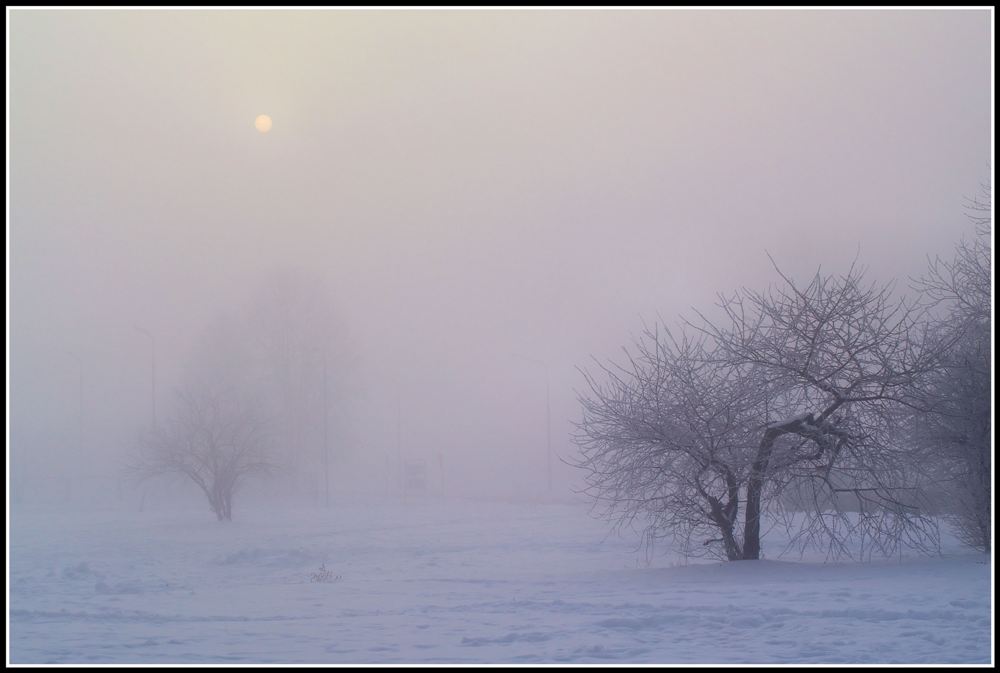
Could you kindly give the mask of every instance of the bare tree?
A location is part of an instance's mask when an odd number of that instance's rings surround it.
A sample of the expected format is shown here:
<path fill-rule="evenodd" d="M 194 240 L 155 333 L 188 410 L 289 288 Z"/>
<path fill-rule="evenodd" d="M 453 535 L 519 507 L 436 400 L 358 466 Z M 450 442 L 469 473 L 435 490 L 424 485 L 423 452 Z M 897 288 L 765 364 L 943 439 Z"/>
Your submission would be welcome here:
<path fill-rule="evenodd" d="M 848 538 L 858 536 L 884 553 L 892 553 L 902 541 L 924 549 L 936 545 L 936 528 L 923 503 L 922 493 L 908 465 L 912 456 L 894 439 L 899 410 L 918 406 L 920 379 L 936 367 L 943 345 L 928 331 L 922 309 L 893 298 L 891 284 L 865 284 L 864 271 L 854 264 L 843 277 L 816 273 L 808 284 L 799 286 L 775 265 L 783 284 L 764 292 L 745 290 L 720 302 L 727 322 L 719 326 L 706 319 L 697 327 L 715 339 L 725 360 L 733 366 L 754 366 L 770 388 L 782 391 L 759 437 L 747 484 L 743 559 L 756 559 L 760 556 L 762 497 L 768 489 L 795 487 L 809 496 L 805 522 L 798 524 L 797 541 L 823 541 L 834 554 L 850 554 Z M 857 516 L 847 516 L 840 504 L 841 495 L 848 495 Z"/>
<path fill-rule="evenodd" d="M 199 487 L 219 521 L 232 520 L 233 497 L 249 476 L 270 471 L 274 467 L 267 459 L 269 434 L 266 422 L 259 407 L 233 389 L 186 389 L 179 393 L 176 413 L 164 423 L 149 432 L 142 441 L 139 460 L 132 466 L 133 472 L 143 478 L 172 474 L 185 476 Z"/>
<path fill-rule="evenodd" d="M 992 303 L 991 262 L 990 234 L 991 228 L 991 188 L 984 185 L 980 196 L 967 200 L 967 215 L 974 225 L 975 235 L 970 239 L 963 238 L 958 244 L 951 260 L 944 260 L 938 257 L 929 260 L 927 273 L 913 284 L 934 304 L 943 307 L 945 320 L 953 324 L 956 319 L 963 323 L 989 323 Z"/>
<path fill-rule="evenodd" d="M 832 555 L 852 554 L 851 538 L 859 538 L 863 548 L 891 553 L 903 543 L 926 549 L 936 546 L 936 526 L 926 509 L 906 447 L 896 441 L 900 410 L 919 405 L 918 382 L 934 368 L 941 345 L 925 328 L 921 310 L 893 299 L 891 285 L 864 284 L 863 271 L 854 266 L 842 277 L 818 274 L 806 286 L 799 285 L 776 268 L 783 284 L 766 292 L 742 291 L 720 301 L 723 319 L 686 323 L 700 337 L 675 339 L 647 330 L 624 367 L 601 366 L 603 382 L 585 374 L 591 392 L 581 397 L 584 413 L 575 438 L 584 456 L 578 465 L 587 470 L 588 491 L 620 525 L 642 515 L 647 521 L 647 536 L 668 532 L 691 552 L 698 536 L 706 551 L 731 560 L 760 558 L 762 514 L 772 502 L 780 510 L 781 494 L 794 491 L 803 516 L 786 519 L 798 544 L 823 543 Z M 744 518 L 741 531 L 736 517 L 742 512 Z"/>
<path fill-rule="evenodd" d="M 693 339 L 682 333 L 676 340 L 669 330 L 647 329 L 635 343 L 635 354 L 625 351 L 625 365 L 598 364 L 604 382 L 583 371 L 590 393 L 580 397 L 584 412 L 574 437 L 583 457 L 574 464 L 586 471 L 586 492 L 593 497 L 602 514 L 619 526 L 642 524 L 646 542 L 668 535 L 689 555 L 736 559 L 743 557 L 741 535 L 737 528 L 741 489 L 745 489 L 750 465 L 748 448 L 761 421 L 763 393 L 751 371 L 730 366 L 711 357 L 705 338 Z"/>
<path fill-rule="evenodd" d="M 271 275 L 245 305 L 217 313 L 203 331 L 197 335 L 183 370 L 176 414 L 163 427 L 141 438 L 143 458 L 131 471 L 142 476 L 166 473 L 184 474 L 199 486 L 220 519 L 230 519 L 232 495 L 251 473 L 280 471 L 285 486 L 318 498 L 324 491 L 329 499 L 329 460 L 335 453 L 329 429 L 341 427 L 327 417 L 346 401 L 344 331 L 332 309 L 332 302 L 315 279 L 295 273 Z"/>
<path fill-rule="evenodd" d="M 990 229 L 991 200 L 989 187 L 984 187 L 982 197 L 969 200 L 969 215 L 975 226 L 975 235 L 971 240 L 963 239 L 957 246 L 952 260 L 935 258 L 929 262 L 928 272 L 914 284 L 938 311 L 937 330 L 951 337 L 954 344 L 923 386 L 928 413 L 911 416 L 912 441 L 924 450 L 926 463 L 942 481 L 949 506 L 947 510 L 961 540 L 971 546 L 988 551 L 991 543 L 991 419 L 992 413 L 991 356 L 990 352 L 992 303 Z"/>

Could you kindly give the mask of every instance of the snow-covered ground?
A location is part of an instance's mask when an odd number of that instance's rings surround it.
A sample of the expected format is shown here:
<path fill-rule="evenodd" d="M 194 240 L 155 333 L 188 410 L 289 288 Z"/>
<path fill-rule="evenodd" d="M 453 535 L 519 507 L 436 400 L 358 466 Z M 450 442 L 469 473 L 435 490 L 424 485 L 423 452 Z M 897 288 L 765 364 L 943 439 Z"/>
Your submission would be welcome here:
<path fill-rule="evenodd" d="M 12 663 L 716 663 L 739 662 L 810 663 L 868 662 L 991 663 L 991 561 L 949 542 L 942 558 L 906 558 L 864 563 L 823 563 L 799 558 L 732 563 L 690 562 L 660 551 L 647 566 L 633 539 L 607 535 L 606 524 L 590 518 L 586 505 L 411 500 L 405 503 L 339 504 L 334 508 L 274 511 L 237 506 L 233 524 L 218 524 L 207 511 L 77 513 L 17 511 L 10 516 L 9 659 Z M 309 580 L 323 563 L 338 579 L 326 583 Z"/>

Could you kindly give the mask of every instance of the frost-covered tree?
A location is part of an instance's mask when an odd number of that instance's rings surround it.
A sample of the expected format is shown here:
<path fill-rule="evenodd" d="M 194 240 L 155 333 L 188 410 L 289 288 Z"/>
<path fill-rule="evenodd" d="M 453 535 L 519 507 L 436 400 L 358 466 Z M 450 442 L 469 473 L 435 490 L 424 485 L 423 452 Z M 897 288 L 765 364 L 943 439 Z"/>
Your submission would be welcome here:
<path fill-rule="evenodd" d="M 270 437 L 263 409 L 249 398 L 232 388 L 189 388 L 178 393 L 176 409 L 166 421 L 146 434 L 143 439 L 138 460 L 131 468 L 140 476 L 146 478 L 164 475 L 179 475 L 188 479 L 199 487 L 219 521 L 232 520 L 233 497 L 251 475 L 270 472 L 274 466 L 268 459 Z"/>
<path fill-rule="evenodd" d="M 699 328 L 715 339 L 725 360 L 735 367 L 754 366 L 770 389 L 780 391 L 765 427 L 760 430 L 747 485 L 744 536 L 744 559 L 760 558 L 762 499 L 769 490 L 795 488 L 806 517 L 797 525 L 796 540 L 803 542 L 823 542 L 833 554 L 850 554 L 849 539 L 857 538 L 889 554 L 904 540 L 912 546 L 928 548 L 936 545 L 936 528 L 923 503 L 922 492 L 909 465 L 913 456 L 896 440 L 899 414 L 920 403 L 919 385 L 923 376 L 935 368 L 943 346 L 928 330 L 922 309 L 894 297 L 891 284 L 866 283 L 863 270 L 853 265 L 844 276 L 827 275 L 817 272 L 807 284 L 798 284 L 775 267 L 783 283 L 765 292 L 744 290 L 720 302 L 726 320 L 715 323 L 705 319 Z"/>
<path fill-rule="evenodd" d="M 689 555 L 718 557 L 733 560 L 742 558 L 742 541 L 738 526 L 741 492 L 746 488 L 750 467 L 750 446 L 763 419 L 763 394 L 753 373 L 714 359 L 705 338 L 692 339 L 682 332 L 678 339 L 667 329 L 646 329 L 622 365 L 598 363 L 600 378 L 583 371 L 590 392 L 581 398 L 583 414 L 574 437 L 583 457 L 575 464 L 586 471 L 586 490 L 602 513 L 618 526 L 632 525 L 639 519 L 648 542 L 663 535 L 670 535 Z"/>
<path fill-rule="evenodd" d="M 126 468 L 137 479 L 171 476 L 191 480 L 204 495 L 219 520 L 232 520 L 233 497 L 253 475 L 271 473 L 280 463 L 275 451 L 274 414 L 265 402 L 263 379 L 253 364 L 252 350 L 244 337 L 244 322 L 233 314 L 225 312 L 218 314 L 199 336 L 191 352 L 169 414 L 154 427 L 140 434 L 136 453 Z"/>
<path fill-rule="evenodd" d="M 990 353 L 992 301 L 990 234 L 991 222 L 991 192 L 986 186 L 981 197 L 970 200 L 969 213 L 975 227 L 975 237 L 960 242 L 951 260 L 932 259 L 926 274 L 914 284 L 938 311 L 937 329 L 954 343 L 944 356 L 940 367 L 927 377 L 924 387 L 927 412 L 912 415 L 911 440 L 924 451 L 926 464 L 940 480 L 947 504 L 946 510 L 963 542 L 983 550 L 990 550 L 992 509 L 991 488 L 992 462 L 991 421 L 992 415 L 991 357 Z"/>
<path fill-rule="evenodd" d="M 621 522 L 643 515 L 648 536 L 669 534 L 689 551 L 696 548 L 692 534 L 706 538 L 700 544 L 731 560 L 761 558 L 762 515 L 783 493 L 794 491 L 803 513 L 789 520 L 796 543 L 823 543 L 832 554 L 852 554 L 852 538 L 889 554 L 902 542 L 927 549 L 936 545 L 936 527 L 921 504 L 921 492 L 908 465 L 912 456 L 895 440 L 899 412 L 918 403 L 917 384 L 934 367 L 941 344 L 926 331 L 920 310 L 893 298 L 891 285 L 865 284 L 863 271 L 854 266 L 843 277 L 818 273 L 804 286 L 778 271 L 782 284 L 765 292 L 743 290 L 720 301 L 723 319 L 686 323 L 700 338 L 675 341 L 647 332 L 625 366 L 601 366 L 601 379 L 587 375 L 590 392 L 580 398 L 585 411 L 576 436 L 591 495 Z"/>

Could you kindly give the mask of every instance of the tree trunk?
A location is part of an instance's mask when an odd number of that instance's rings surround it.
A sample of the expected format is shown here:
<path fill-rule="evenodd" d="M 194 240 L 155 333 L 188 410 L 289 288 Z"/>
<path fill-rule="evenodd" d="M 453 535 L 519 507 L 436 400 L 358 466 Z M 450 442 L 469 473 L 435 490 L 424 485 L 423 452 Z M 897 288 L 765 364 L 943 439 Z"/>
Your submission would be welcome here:
<path fill-rule="evenodd" d="M 216 514 L 217 520 L 221 522 L 225 519 L 225 502 L 217 484 L 213 486 L 209 496 L 209 501 L 213 512 Z"/>
<path fill-rule="evenodd" d="M 727 560 L 731 561 L 740 560 L 741 558 L 741 551 L 737 542 L 736 541 L 731 528 L 722 530 L 723 541 L 727 556 Z"/>
<path fill-rule="evenodd" d="M 740 560 L 758 560 L 760 556 L 760 499 L 762 484 L 762 479 L 752 477 L 748 485 L 747 496 L 746 517 L 744 533 L 744 543 L 743 554 Z"/>
<path fill-rule="evenodd" d="M 730 500 L 724 508 L 721 501 L 709 495 L 702 489 L 702 495 L 707 498 L 711 508 L 710 518 L 720 532 L 726 555 L 728 561 L 741 560 L 742 552 L 734 534 L 734 530 L 736 523 L 736 516 L 738 508 L 738 489 L 733 482 L 730 489 Z M 715 542 L 721 540 L 710 540 L 705 543 Z"/>
<path fill-rule="evenodd" d="M 750 477 L 748 481 L 743 550 L 741 560 L 759 560 L 761 547 L 760 542 L 760 529 L 761 497 L 770 456 L 775 440 L 782 432 L 776 429 L 769 429 L 764 434 L 756 457 L 752 465 Z"/>

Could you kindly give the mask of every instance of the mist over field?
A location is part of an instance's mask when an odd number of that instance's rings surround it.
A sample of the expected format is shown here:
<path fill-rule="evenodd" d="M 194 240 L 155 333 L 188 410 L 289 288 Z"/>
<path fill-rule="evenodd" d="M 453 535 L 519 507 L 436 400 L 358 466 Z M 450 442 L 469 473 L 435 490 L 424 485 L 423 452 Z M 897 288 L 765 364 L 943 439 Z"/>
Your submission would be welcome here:
<path fill-rule="evenodd" d="M 581 402 L 600 363 L 620 361 L 648 325 L 726 318 L 716 299 L 782 285 L 777 271 L 805 287 L 818 271 L 838 277 L 864 266 L 864 283 L 892 283 L 893 296 L 917 301 L 930 259 L 951 259 L 961 241 L 982 240 L 989 270 L 992 235 L 969 222 L 969 203 L 991 206 L 993 10 L 722 11 L 8 10 L 8 566 L 10 663 L 985 662 L 991 660 L 990 556 L 963 545 L 954 527 L 890 547 L 894 562 L 918 559 L 896 593 L 860 587 L 855 566 L 835 567 L 848 604 L 837 614 L 807 614 L 805 632 L 775 630 L 774 643 L 758 639 L 786 610 L 804 610 L 827 562 L 844 557 L 811 546 L 785 606 L 776 598 L 763 619 L 727 614 L 693 555 L 638 525 L 608 537 L 613 526 L 591 516 Z M 766 537 L 760 577 L 722 569 L 721 587 L 779 589 L 782 548 L 802 551 L 789 533 Z M 826 623 L 935 619 L 930 641 L 900 621 L 895 630 L 841 633 L 809 649 Z M 817 392 L 790 388 L 768 401 L 765 423 L 799 421 Z M 181 448 L 238 447 L 228 478 L 202 483 L 203 455 L 184 462 Z M 277 631 L 246 629 L 226 642 L 214 630 L 234 619 L 283 620 Z M 753 644 L 722 655 L 710 645 L 719 627 Z M 918 552 L 935 543 L 946 581 L 920 593 L 935 567 Z M 732 459 L 734 479 L 747 477 L 751 494 L 762 461 Z M 693 634 L 690 647 L 660 638 L 680 609 L 676 628 Z M 865 536 L 843 548 L 862 561 L 873 558 Z M 886 650 L 881 643 L 914 637 L 923 644 Z M 758 429 L 758 407 L 747 406 L 744 427 Z M 937 491 L 928 517 L 949 515 Z M 991 325 L 992 280 L 987 272 L 986 325 Z M 748 485 L 731 492 L 744 513 Z M 914 381 L 931 366 L 914 356 Z M 344 622 L 344 643 L 324 640 Z M 252 592 L 260 600 L 245 605 L 231 597 Z M 510 601 L 536 601 L 521 614 Z"/>

